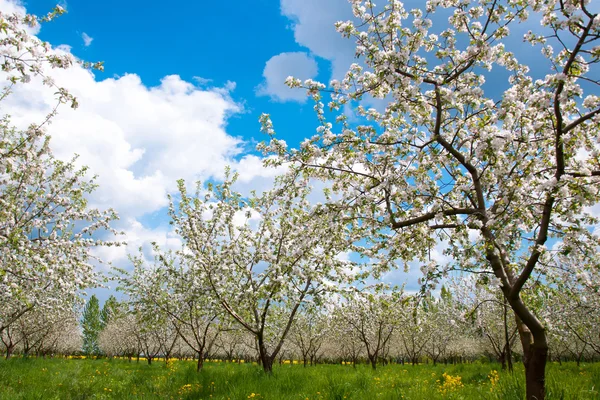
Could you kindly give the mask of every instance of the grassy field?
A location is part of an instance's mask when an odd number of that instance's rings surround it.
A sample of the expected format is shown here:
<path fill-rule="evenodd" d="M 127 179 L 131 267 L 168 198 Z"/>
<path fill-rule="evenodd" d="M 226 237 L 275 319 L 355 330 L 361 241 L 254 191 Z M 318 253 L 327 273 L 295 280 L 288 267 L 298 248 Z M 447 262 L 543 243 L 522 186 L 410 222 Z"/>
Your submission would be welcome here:
<path fill-rule="evenodd" d="M 266 376 L 258 366 L 250 364 L 234 364 L 222 362 L 207 362 L 202 373 L 197 373 L 193 361 L 175 361 L 169 364 L 155 362 L 150 366 L 143 362 L 115 360 L 21 359 L 0 360 L 0 399 L 255 399 L 311 399 L 511 399 L 521 399 L 524 388 L 522 368 L 518 367 L 514 375 L 501 372 L 497 364 L 427 365 L 389 365 L 373 371 L 367 366 L 322 365 L 304 368 L 300 365 L 276 366 L 273 376 Z M 600 399 L 600 364 L 583 364 L 579 367 L 569 363 L 564 365 L 550 364 L 548 368 L 548 399 Z"/>

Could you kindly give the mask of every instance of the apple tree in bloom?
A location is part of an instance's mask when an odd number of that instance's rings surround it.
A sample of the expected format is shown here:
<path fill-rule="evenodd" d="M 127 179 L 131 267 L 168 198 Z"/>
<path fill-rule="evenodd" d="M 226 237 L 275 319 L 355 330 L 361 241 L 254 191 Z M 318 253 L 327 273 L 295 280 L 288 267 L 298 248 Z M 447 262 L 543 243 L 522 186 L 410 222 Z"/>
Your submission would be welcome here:
<path fill-rule="evenodd" d="M 162 329 L 174 329 L 175 338 L 179 337 L 197 356 L 197 371 L 202 369 L 204 360 L 210 353 L 220 333 L 229 322 L 229 318 L 224 319 L 223 311 L 210 295 L 208 285 L 195 274 L 191 273 L 189 266 L 179 261 L 186 260 L 171 253 L 162 253 L 158 247 L 154 246 L 155 257 L 153 266 L 148 264 L 142 255 L 132 258 L 134 269 L 130 276 L 122 277 L 122 287 L 136 310 L 143 310 L 143 314 L 156 316 L 163 315 Z M 164 353 L 168 355 L 173 351 L 176 340 L 165 342 L 163 347 Z"/>
<path fill-rule="evenodd" d="M 428 323 L 428 314 L 420 301 L 413 295 L 403 309 L 399 316 L 397 336 L 396 334 L 394 347 L 397 347 L 401 356 L 414 365 L 416 365 L 425 354 L 425 349 L 432 337 L 432 325 Z"/>
<path fill-rule="evenodd" d="M 0 333 L 0 340 L 4 347 L 6 359 L 10 358 L 13 353 L 17 352 L 26 357 L 31 355 L 42 356 L 50 354 L 72 354 L 81 350 L 82 338 L 75 309 L 66 309 L 62 307 L 49 308 L 39 307 L 25 314 Z"/>
<path fill-rule="evenodd" d="M 572 274 L 582 261 L 577 251 L 568 252 L 562 251 L 548 267 L 551 271 L 548 290 L 547 313 L 553 316 L 550 330 L 553 337 L 553 342 L 557 351 L 552 349 L 556 356 L 566 355 L 575 360 L 579 363 L 584 356 L 600 355 L 600 292 L 600 260 L 597 259 L 595 267 Z"/>
<path fill-rule="evenodd" d="M 96 277 L 91 262 L 94 258 L 89 254 L 93 247 L 118 244 L 97 239 L 93 235 L 100 232 L 114 232 L 108 224 L 117 217 L 113 210 L 102 211 L 89 207 L 87 198 L 96 188 L 94 180 L 87 177 L 86 168 L 76 168 L 74 161 L 62 161 L 54 158 L 49 147 L 49 138 L 44 132 L 44 124 L 55 114 L 56 108 L 45 120 L 21 130 L 13 127 L 8 116 L 0 118 L 0 304 L 7 305 L 0 313 L 0 333 L 26 313 L 41 305 L 57 303 L 73 305 L 82 289 L 95 285 Z M 48 44 L 29 34 L 27 30 L 41 22 L 50 20 L 65 11 L 58 7 L 45 17 L 0 14 L 0 25 L 3 31 L 0 41 L 0 58 L 6 83 L 0 90 L 0 101 L 9 96 L 13 86 L 27 84 L 33 76 L 42 76 L 45 84 L 57 91 L 57 104 L 68 103 L 75 108 L 78 102 L 67 90 L 56 86 L 46 71 L 52 68 L 68 68 L 74 62 L 70 56 L 56 55 Z"/>
<path fill-rule="evenodd" d="M 280 157 L 268 160 L 268 164 L 291 163 L 293 172 L 330 182 L 334 194 L 329 206 L 371 226 L 368 238 L 372 249 L 383 249 L 388 257 L 426 262 L 425 279 L 428 283 L 452 269 L 492 272 L 491 287 L 499 287 L 516 317 L 524 358 L 527 399 L 545 398 L 545 371 L 548 349 L 547 331 L 542 321 L 521 293 L 552 255 L 547 243 L 557 237 L 564 251 L 576 249 L 583 255 L 577 269 L 586 269 L 600 242 L 588 227 L 597 221 L 584 208 L 600 201 L 600 158 L 598 143 L 600 132 L 599 62 L 600 58 L 600 18 L 589 0 L 429 0 L 410 10 L 400 0 L 390 0 L 377 6 L 370 0 L 350 0 L 356 21 L 337 22 L 336 27 L 343 36 L 354 39 L 359 63 L 353 64 L 341 81 L 332 81 L 329 87 L 321 83 L 288 78 L 289 87 L 304 87 L 315 101 L 315 109 L 320 122 L 317 132 L 294 151 L 274 136 L 274 129 L 268 115 L 261 116 L 264 131 L 274 137 L 261 148 Z M 454 260 L 444 266 L 428 260 L 428 251 L 441 239 L 448 243 L 446 253 Z M 537 60 L 529 66 L 518 59 L 524 52 L 537 54 Z"/>
<path fill-rule="evenodd" d="M 217 351 L 225 360 L 230 361 L 244 359 L 249 359 L 250 355 L 255 352 L 255 343 L 254 336 L 242 327 L 229 326 L 228 329 L 223 330 L 218 336 L 216 340 L 215 347 Z"/>
<path fill-rule="evenodd" d="M 449 355 L 448 349 L 454 340 L 464 335 L 465 332 L 460 332 L 457 320 L 457 310 L 456 305 L 449 291 L 442 287 L 441 295 L 440 299 L 430 296 L 420 300 L 424 309 L 426 318 L 424 322 L 427 326 L 430 333 L 429 340 L 426 342 L 424 350 L 426 355 L 431 359 L 434 364 L 442 360 L 446 360 Z"/>
<path fill-rule="evenodd" d="M 471 331 L 473 335 L 485 339 L 485 349 L 495 357 L 501 364 L 503 369 L 507 368 L 512 372 L 512 354 L 515 342 L 518 336 L 517 328 L 508 304 L 502 295 L 496 290 L 484 284 L 471 275 L 454 279 L 449 286 L 457 308 L 457 317 L 461 317 L 463 329 Z"/>
<path fill-rule="evenodd" d="M 380 357 L 390 343 L 392 336 L 398 327 L 399 313 L 403 308 L 401 304 L 407 300 L 401 291 L 393 291 L 386 293 L 383 288 L 378 286 L 372 291 L 365 290 L 361 291 L 349 290 L 340 303 L 338 308 L 339 318 L 359 339 L 363 343 L 366 355 L 373 369 L 376 369 Z"/>
<path fill-rule="evenodd" d="M 169 270 L 174 259 L 171 254 L 161 254 L 157 246 L 154 246 L 155 255 L 153 264 L 148 265 L 143 254 L 130 257 L 134 268 L 130 273 L 120 269 L 120 288 L 128 297 L 127 301 L 137 326 L 136 334 L 144 354 L 149 364 L 157 357 L 164 356 L 166 363 L 176 349 L 179 341 L 183 339 L 187 344 L 193 346 L 189 339 L 198 339 L 200 344 L 205 345 L 211 327 L 215 318 L 204 302 L 206 295 L 186 291 L 185 282 L 173 276 L 173 270 Z M 194 348 L 199 355 L 198 370 L 201 369 L 204 356 L 204 350 L 199 352 Z M 177 292 L 173 289 L 182 291 Z"/>
<path fill-rule="evenodd" d="M 291 341 L 297 349 L 304 366 L 306 367 L 308 363 L 315 366 L 322 352 L 322 348 L 327 338 L 330 334 L 331 328 L 330 326 L 331 320 L 329 316 L 322 307 L 318 307 L 314 305 L 309 304 L 302 309 L 293 326 L 290 338 Z"/>
<path fill-rule="evenodd" d="M 245 197 L 231 189 L 235 180 L 235 176 L 218 185 L 209 185 L 205 190 L 200 184 L 194 196 L 188 193 L 183 180 L 179 185 L 179 198 L 172 201 L 171 214 L 177 232 L 184 240 L 186 249 L 181 253 L 186 257 L 190 278 L 207 284 L 211 296 L 234 321 L 254 336 L 260 360 L 265 372 L 271 372 L 273 362 L 282 348 L 301 306 L 308 301 L 319 302 L 323 294 L 334 289 L 336 284 L 350 279 L 351 262 L 342 260 L 338 255 L 347 250 L 346 239 L 350 227 L 341 225 L 334 213 L 324 212 L 322 205 L 311 205 L 308 199 L 311 189 L 307 181 L 295 180 L 276 191 Z"/>
<path fill-rule="evenodd" d="M 111 319 L 100 333 L 98 339 L 99 346 L 102 353 L 109 357 L 127 357 L 130 362 L 134 356 L 138 356 L 142 353 L 137 331 L 138 327 L 134 315 L 127 313 L 123 313 Z"/>
<path fill-rule="evenodd" d="M 73 108 L 77 108 L 78 104 L 77 100 L 66 88 L 57 86 L 48 71 L 55 68 L 66 69 L 77 63 L 84 67 L 103 71 L 103 62 L 92 63 L 75 59 L 69 54 L 59 54 L 53 50 L 50 44 L 41 40 L 32 33 L 43 24 L 50 22 L 67 11 L 57 4 L 47 15 L 40 17 L 31 14 L 23 15 L 17 13 L 11 14 L 0 12 L 0 25 L 2 29 L 2 36 L 0 36 L 0 59 L 2 63 L 2 73 L 0 77 L 5 78 L 6 82 L 2 89 L 2 98 L 6 97 L 14 86 L 23 83 L 29 83 L 33 77 L 39 76 L 43 78 L 43 84 L 56 90 L 57 98 L 57 105 L 48 116 L 44 124 L 56 113 L 58 105 L 64 103 L 68 104 Z"/>
<path fill-rule="evenodd" d="M 354 369 L 360 360 L 365 354 L 365 345 L 358 331 L 354 329 L 347 322 L 344 315 L 343 309 L 336 304 L 335 308 L 331 308 L 331 323 L 332 331 L 326 345 L 330 358 L 338 358 L 345 362 L 351 363 Z"/>

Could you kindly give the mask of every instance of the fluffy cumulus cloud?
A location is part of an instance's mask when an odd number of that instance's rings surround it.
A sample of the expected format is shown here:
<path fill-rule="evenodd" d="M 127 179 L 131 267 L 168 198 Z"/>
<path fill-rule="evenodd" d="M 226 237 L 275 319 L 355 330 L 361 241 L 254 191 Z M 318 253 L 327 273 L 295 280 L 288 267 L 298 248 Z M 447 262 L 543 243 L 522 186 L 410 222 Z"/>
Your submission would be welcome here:
<path fill-rule="evenodd" d="M 127 246 L 100 247 L 93 249 L 93 255 L 99 259 L 105 261 L 109 261 L 116 264 L 122 264 L 126 262 L 129 254 L 137 254 L 140 248 L 142 252 L 147 259 L 153 258 L 152 249 L 152 242 L 156 243 L 162 249 L 166 251 L 171 250 L 176 251 L 181 249 L 182 243 L 181 238 L 170 229 L 163 227 L 149 229 L 136 219 L 127 217 L 121 221 L 126 233 Z M 109 264 L 98 264 L 101 270 L 108 271 Z"/>
<path fill-rule="evenodd" d="M 334 25 L 336 21 L 353 19 L 351 6 L 347 0 L 281 0 L 281 13 L 290 20 L 295 40 L 298 44 L 307 48 L 316 56 L 329 60 L 332 64 L 332 78 L 341 79 L 354 59 L 354 49 L 355 45 L 353 41 L 342 37 L 335 29 Z"/>
<path fill-rule="evenodd" d="M 63 106 L 47 128 L 52 137 L 51 144 L 56 156 L 65 160 L 75 154 L 80 156 L 78 162 L 87 165 L 98 178 L 100 186 L 93 199 L 96 204 L 104 207 L 111 206 L 132 217 L 138 217 L 167 205 L 166 193 L 174 191 L 177 178 L 192 180 L 220 174 L 225 165 L 234 163 L 234 157 L 240 153 L 240 139 L 228 135 L 225 129 L 227 115 L 241 110 L 224 89 L 199 90 L 192 84 L 175 75 L 164 77 L 157 87 L 147 87 L 135 73 L 97 81 L 91 72 L 75 67 L 68 70 L 58 70 L 52 73 L 56 83 L 67 88 L 78 98 L 80 106 L 76 111 Z M 4 104 L 14 123 L 21 128 L 32 122 L 41 121 L 56 103 L 53 91 L 36 80 L 17 88 Z"/>
<path fill-rule="evenodd" d="M 0 12 L 8 14 L 15 14 L 13 13 L 23 14 L 25 13 L 25 9 L 20 1 L 10 0 L 0 0 Z"/>
<path fill-rule="evenodd" d="M 135 74 L 103 79 L 77 65 L 67 70 L 52 70 L 50 74 L 58 86 L 63 86 L 78 98 L 80 106 L 76 111 L 63 104 L 47 128 L 53 152 L 59 159 L 71 159 L 76 153 L 79 157 L 76 162 L 89 167 L 90 175 L 97 175 L 99 187 L 90 200 L 93 206 L 101 208 L 113 207 L 122 216 L 116 227 L 125 231 L 128 248 L 98 250 L 98 255 L 109 261 L 124 261 L 128 252 L 154 240 L 169 248 L 177 248 L 181 243 L 177 237 L 160 223 L 151 228 L 142 223 L 147 216 L 157 214 L 166 221 L 165 208 L 168 204 L 167 194 L 176 192 L 176 180 L 182 178 L 190 182 L 222 177 L 225 165 L 231 165 L 233 169 L 244 169 L 239 183 L 251 188 L 254 177 L 262 185 L 272 180 L 274 171 L 263 169 L 260 157 L 242 155 L 243 140 L 226 133 L 227 118 L 244 110 L 232 99 L 231 92 L 236 86 L 231 82 L 222 87 L 200 87 L 175 75 L 165 76 L 157 86 L 149 87 Z M 56 104 L 55 90 L 43 85 L 40 78 L 34 78 L 29 84 L 15 86 L 12 95 L 2 102 L 2 114 L 10 114 L 12 123 L 19 128 L 42 122 Z M 20 3 L 4 0 L 0 0 L 0 12 L 25 12 Z M 56 46 L 56 52 L 70 52 L 69 46 Z"/>
<path fill-rule="evenodd" d="M 355 40 L 342 37 L 335 28 L 335 23 L 339 21 L 355 20 L 352 11 L 352 6 L 348 0 L 281 0 L 281 14 L 290 20 L 290 27 L 293 31 L 295 40 L 298 44 L 309 49 L 312 54 L 330 62 L 331 69 L 329 78 L 338 80 L 342 79 L 352 63 L 357 62 L 355 55 Z M 380 111 L 384 111 L 389 99 L 375 99 L 367 95 L 362 101 L 363 106 L 372 107 Z M 354 119 L 354 111 L 347 105 L 345 111 L 349 118 Z"/>
<path fill-rule="evenodd" d="M 257 94 L 270 96 L 273 100 L 280 101 L 294 101 L 303 102 L 307 99 L 305 91 L 298 89 L 291 89 L 285 85 L 285 81 L 288 76 L 292 76 L 303 80 L 316 77 L 318 72 L 318 67 L 315 59 L 303 52 L 290 52 L 276 55 L 267 61 L 263 72 L 264 82 L 258 87 Z"/>

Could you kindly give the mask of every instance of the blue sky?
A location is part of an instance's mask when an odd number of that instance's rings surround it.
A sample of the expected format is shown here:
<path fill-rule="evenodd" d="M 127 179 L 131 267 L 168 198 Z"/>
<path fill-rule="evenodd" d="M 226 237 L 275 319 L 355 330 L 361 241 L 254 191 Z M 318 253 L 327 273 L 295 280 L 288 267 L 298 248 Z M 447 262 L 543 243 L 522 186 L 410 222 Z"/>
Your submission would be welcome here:
<path fill-rule="evenodd" d="M 66 4 L 68 13 L 52 23 L 44 26 L 39 36 L 53 44 L 66 44 L 72 47 L 73 54 L 85 60 L 105 62 L 105 73 L 95 73 L 98 80 L 130 73 L 138 74 L 146 86 L 157 86 L 164 76 L 176 74 L 186 81 L 194 82 L 197 77 L 208 80 L 210 86 L 223 86 L 228 82 L 235 82 L 236 86 L 232 98 L 244 106 L 244 112 L 228 118 L 228 133 L 248 141 L 264 140 L 259 131 L 258 116 L 264 111 L 272 114 L 281 136 L 295 144 L 314 131 L 316 121 L 310 103 L 272 101 L 271 97 L 257 94 L 258 88 L 264 81 L 263 71 L 268 60 L 281 53 L 294 52 L 312 53 L 310 49 L 297 43 L 294 38 L 293 20 L 282 14 L 279 0 L 236 0 L 225 2 L 188 1 L 160 2 L 111 0 L 100 2 L 69 0 Z M 27 11 L 39 15 L 46 13 L 57 1 L 39 0 L 26 2 Z M 331 65 L 327 59 L 319 58 L 317 62 L 319 73 L 316 77 L 326 81 L 330 78 Z M 86 47 L 82 37 L 84 33 L 94 40 Z M 335 19 L 331 19 L 330 30 L 337 35 L 332 24 Z M 336 2 L 348 8 L 346 1 Z"/>

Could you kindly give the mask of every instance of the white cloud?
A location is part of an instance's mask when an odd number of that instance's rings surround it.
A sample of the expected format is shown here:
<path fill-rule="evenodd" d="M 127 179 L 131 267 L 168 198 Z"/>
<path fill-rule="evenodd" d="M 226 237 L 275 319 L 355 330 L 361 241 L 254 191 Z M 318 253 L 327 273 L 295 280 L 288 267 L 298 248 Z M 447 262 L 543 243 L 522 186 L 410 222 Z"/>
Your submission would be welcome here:
<path fill-rule="evenodd" d="M 100 186 L 93 199 L 96 204 L 105 207 L 111 206 L 133 218 L 163 208 L 167 204 L 166 193 L 174 190 L 176 179 L 194 180 L 220 174 L 225 165 L 234 163 L 234 157 L 239 155 L 241 140 L 231 136 L 225 131 L 226 117 L 241 110 L 224 89 L 202 90 L 174 75 L 164 77 L 158 87 L 147 87 L 135 73 L 97 81 L 91 73 L 79 67 L 68 70 L 57 70 L 52 73 L 58 85 L 66 87 L 76 95 L 81 105 L 76 111 L 63 106 L 48 128 L 54 153 L 61 158 L 69 158 L 75 153 L 80 155 L 80 163 L 89 166 L 92 173 L 99 175 L 98 182 Z M 35 80 L 29 84 L 16 87 L 13 94 L 4 103 L 5 110 L 12 115 L 13 122 L 22 127 L 36 121 L 41 121 L 55 103 L 54 92 Z"/>
<path fill-rule="evenodd" d="M 79 155 L 78 164 L 89 166 L 90 176 L 97 175 L 98 188 L 90 198 L 91 206 L 102 208 L 112 207 L 120 214 L 121 220 L 115 224 L 115 228 L 125 231 L 126 235 L 117 239 L 129 241 L 128 247 L 96 249 L 96 254 L 117 264 L 126 262 L 126 254 L 154 240 L 166 248 L 178 248 L 182 242 L 169 228 L 150 228 L 141 222 L 143 216 L 155 213 L 159 219 L 167 219 L 164 207 L 168 204 L 167 193 L 176 192 L 176 180 L 182 178 L 190 182 L 222 177 L 225 166 L 230 164 L 233 169 L 243 169 L 240 181 L 248 188 L 252 187 L 255 176 L 260 186 L 272 179 L 273 170 L 263 169 L 260 157 L 242 154 L 243 140 L 226 133 L 227 120 L 233 114 L 243 112 L 242 107 L 230 97 L 236 83 L 228 82 L 222 87 L 200 87 L 175 75 L 165 76 L 157 86 L 150 87 L 144 84 L 137 74 L 127 74 L 114 78 L 100 79 L 76 64 L 68 70 L 55 69 L 47 71 L 57 84 L 66 88 L 78 98 L 81 107 L 74 111 L 66 105 L 60 106 L 58 114 L 47 127 L 53 152 L 59 159 L 71 159 L 75 153 Z M 55 90 L 43 85 L 38 76 L 27 84 L 16 85 L 11 96 L 2 101 L 2 114 L 10 114 L 12 123 L 20 128 L 42 122 L 56 104 Z M 0 11 L 25 13 L 25 9 L 18 2 L 0 0 Z M 69 45 L 55 46 L 57 52 L 71 52 Z"/>
<path fill-rule="evenodd" d="M 341 79 L 354 59 L 354 52 L 355 44 L 353 40 L 344 38 L 335 30 L 334 23 L 341 20 L 353 20 L 351 6 L 347 0 L 281 0 L 281 13 L 292 21 L 295 41 L 302 46 L 307 48 L 318 57 L 324 58 L 332 62 L 332 78 Z"/>
<path fill-rule="evenodd" d="M 212 79 L 209 79 L 197 76 L 194 76 L 192 79 L 195 81 L 198 86 L 206 86 L 212 83 Z"/>
<path fill-rule="evenodd" d="M 17 13 L 22 15 L 26 13 L 26 11 L 21 1 L 19 0 L 0 0 L 0 11 L 4 13 L 11 14 Z"/>
<path fill-rule="evenodd" d="M 341 79 L 354 59 L 354 41 L 343 38 L 334 28 L 335 21 L 353 19 L 350 5 L 347 0 L 280 0 L 281 13 L 291 21 L 291 28 L 294 32 L 295 41 L 310 50 L 310 54 L 327 60 L 331 62 L 331 78 Z M 276 55 L 266 62 L 263 74 L 265 80 L 258 89 L 258 95 L 269 95 L 273 99 L 279 101 L 294 101 L 303 102 L 307 99 L 305 91 L 300 89 L 290 89 L 283 83 L 289 75 L 303 80 L 316 77 L 318 70 L 316 62 L 313 57 L 303 52 L 292 52 Z"/>
<path fill-rule="evenodd" d="M 94 39 L 87 34 L 88 33 L 83 32 L 82 35 L 81 35 L 84 42 L 84 44 L 86 47 L 90 46 L 92 42 Z"/>
<path fill-rule="evenodd" d="M 172 250 L 175 251 L 180 250 L 182 245 L 182 239 L 172 230 L 167 228 L 161 227 L 150 229 L 145 226 L 134 218 L 126 218 L 117 223 L 118 228 L 126 232 L 127 246 L 100 247 L 93 249 L 92 254 L 102 260 L 111 262 L 115 265 L 123 265 L 127 263 L 129 254 L 138 254 L 140 247 L 146 259 L 151 260 L 153 255 L 151 243 L 154 242 L 164 251 Z M 101 266 L 107 267 L 107 264 Z"/>
<path fill-rule="evenodd" d="M 11 15 L 13 14 L 26 15 L 26 10 L 21 0 L 0 0 L 0 12 Z M 24 26 L 25 31 L 30 34 L 37 34 L 41 28 L 39 24 L 34 27 Z"/>
<path fill-rule="evenodd" d="M 318 67 L 316 61 L 306 53 L 300 52 L 290 52 L 288 53 L 282 53 L 272 57 L 266 64 L 263 73 L 265 80 L 258 88 L 257 94 L 262 95 L 267 95 L 277 101 L 293 101 L 304 102 L 307 98 L 304 90 L 300 89 L 291 89 L 284 84 L 286 78 L 290 75 L 303 80 L 316 77 L 318 72 Z"/>

